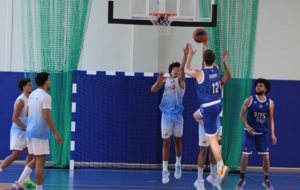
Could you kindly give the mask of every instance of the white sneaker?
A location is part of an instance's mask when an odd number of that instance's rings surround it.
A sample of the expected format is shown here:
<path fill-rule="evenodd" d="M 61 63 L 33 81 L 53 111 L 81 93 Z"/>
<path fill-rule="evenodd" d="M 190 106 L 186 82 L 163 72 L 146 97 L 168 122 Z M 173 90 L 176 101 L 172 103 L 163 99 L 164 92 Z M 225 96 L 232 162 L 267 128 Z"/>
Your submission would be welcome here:
<path fill-rule="evenodd" d="M 212 175 L 209 175 L 206 179 L 209 183 L 213 185 L 213 187 L 214 187 L 219 190 L 221 190 L 220 184 L 218 182 L 217 178 L 213 178 Z"/>
<path fill-rule="evenodd" d="M 229 168 L 228 167 L 224 165 L 220 170 L 217 176 L 218 181 L 220 184 L 224 184 L 227 180 L 227 176 L 229 172 Z"/>
<path fill-rule="evenodd" d="M 163 171 L 162 174 L 162 183 L 165 184 L 169 182 L 169 178 L 170 172 L 168 171 Z"/>
<path fill-rule="evenodd" d="M 199 180 L 201 179 L 197 179 L 194 184 L 194 187 L 198 190 L 205 190 L 204 184 L 204 180 L 203 179 Z"/>
<path fill-rule="evenodd" d="M 180 179 L 182 175 L 182 173 L 181 166 L 175 166 L 175 171 L 174 175 L 176 179 Z"/>

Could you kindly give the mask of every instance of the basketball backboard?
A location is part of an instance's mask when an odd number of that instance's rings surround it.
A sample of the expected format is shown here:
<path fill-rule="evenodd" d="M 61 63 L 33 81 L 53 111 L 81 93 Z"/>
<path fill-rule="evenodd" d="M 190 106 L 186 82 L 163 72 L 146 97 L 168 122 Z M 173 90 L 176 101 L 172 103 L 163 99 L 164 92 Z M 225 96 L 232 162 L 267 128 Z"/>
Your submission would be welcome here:
<path fill-rule="evenodd" d="M 173 13 L 177 14 L 176 19 L 172 22 L 171 26 L 194 27 L 216 27 L 217 19 L 217 6 L 214 2 L 214 0 L 211 0 L 211 15 L 209 15 L 205 18 L 201 18 L 199 13 L 199 9 L 198 0 L 108 0 L 108 23 L 113 24 L 119 24 L 142 25 L 152 25 L 152 23 L 149 19 L 149 13 Z"/>

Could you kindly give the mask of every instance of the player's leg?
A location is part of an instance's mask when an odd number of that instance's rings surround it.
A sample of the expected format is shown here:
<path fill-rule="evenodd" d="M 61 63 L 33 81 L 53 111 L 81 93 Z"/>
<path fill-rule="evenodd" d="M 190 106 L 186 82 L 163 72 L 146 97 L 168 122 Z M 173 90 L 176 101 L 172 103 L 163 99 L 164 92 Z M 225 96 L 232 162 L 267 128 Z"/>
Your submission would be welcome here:
<path fill-rule="evenodd" d="M 224 165 L 221 153 L 221 150 L 217 140 L 217 125 L 216 121 L 217 117 L 221 111 L 222 109 L 222 104 L 220 103 L 208 107 L 204 107 L 200 109 L 201 113 L 203 117 L 203 121 L 206 135 L 208 136 L 209 143 L 214 156 L 217 162 L 218 179 L 219 183 L 225 183 L 227 179 L 227 175 L 229 171 L 228 167 Z"/>
<path fill-rule="evenodd" d="M 165 184 L 169 182 L 169 176 L 170 174 L 168 170 L 168 162 L 170 151 L 171 140 L 171 136 L 173 132 L 173 127 L 171 122 L 172 122 L 170 114 L 164 113 L 162 113 L 161 128 L 162 137 L 163 141 L 162 160 L 163 169 L 162 174 L 162 183 Z"/>
<path fill-rule="evenodd" d="M 174 175 L 176 179 L 180 179 L 182 175 L 181 165 L 182 151 L 182 145 L 181 141 L 183 133 L 183 118 L 182 113 L 177 113 L 179 114 L 174 114 L 173 118 L 174 126 L 174 140 L 176 155 L 175 171 Z"/>
<path fill-rule="evenodd" d="M 198 175 L 197 179 L 194 184 L 197 190 L 201 190 L 205 189 L 204 187 L 204 183 L 203 174 L 205 161 L 208 148 L 209 144 L 207 137 L 205 134 L 203 126 L 200 123 L 199 125 L 199 129 L 198 133 L 199 137 L 199 142 L 200 150 L 198 158 Z M 198 113 L 195 112 L 194 117 L 197 120 L 195 121 L 203 120 L 202 116 L 199 111 L 197 111 Z"/>
<path fill-rule="evenodd" d="M 200 126 L 204 126 L 203 119 L 203 117 L 200 112 L 200 109 L 199 109 L 195 112 L 194 112 L 193 116 L 196 121 L 200 124 L 202 125 Z"/>
<path fill-rule="evenodd" d="M 42 190 L 43 181 L 44 171 L 45 159 L 46 155 L 36 155 L 36 168 L 35 172 L 36 182 L 36 189 L 38 190 Z"/>
<path fill-rule="evenodd" d="M 28 149 L 29 148 L 24 148 L 25 151 L 27 155 L 25 163 L 25 169 L 33 160 L 34 165 L 33 165 L 31 170 L 33 170 L 35 166 L 34 154 L 33 156 L 33 154 L 29 154 Z M 33 188 L 36 187 L 36 184 L 31 181 L 30 176 L 28 176 L 23 185 L 25 187 L 29 187 Z"/>
<path fill-rule="evenodd" d="M 28 149 L 29 148 L 24 148 L 25 153 L 26 151 L 27 156 L 25 162 L 25 168 L 33 159 L 33 154 L 29 154 Z"/>
<path fill-rule="evenodd" d="M 181 137 L 175 137 L 174 135 L 174 140 L 175 146 L 176 156 L 175 171 L 174 175 L 176 179 L 180 179 L 182 175 L 181 162 L 182 152 L 182 148 Z"/>
<path fill-rule="evenodd" d="M 243 154 L 241 159 L 241 163 L 240 178 L 236 186 L 236 190 L 241 190 L 246 183 L 245 177 L 245 173 L 247 168 L 249 155 L 253 154 L 252 153 L 255 142 L 255 137 L 254 137 L 251 135 L 245 130 L 243 134 L 243 141 L 242 152 Z"/>
<path fill-rule="evenodd" d="M 270 182 L 268 177 L 269 175 L 270 160 L 269 159 L 269 152 L 268 143 L 267 134 L 263 134 L 259 135 L 256 135 L 255 142 L 256 142 L 256 146 L 258 154 L 261 154 L 263 158 L 263 162 L 264 178 L 263 183 L 262 183 L 264 187 L 268 190 L 273 190 L 273 187 Z"/>
<path fill-rule="evenodd" d="M 33 160 L 26 166 L 21 175 L 18 181 L 17 181 L 11 186 L 12 190 L 18 190 L 23 188 L 23 185 L 26 180 L 27 180 L 30 175 L 32 171 L 35 167 L 36 162 L 35 161 L 35 156 L 33 156 Z M 28 154 L 34 154 L 34 150 L 32 146 L 32 140 L 31 138 L 27 138 L 27 144 Z"/>
<path fill-rule="evenodd" d="M 215 158 L 211 149 L 210 147 L 209 149 L 209 153 L 210 169 L 210 176 L 208 176 L 207 180 L 213 183 L 216 181 L 211 179 L 217 179 L 217 162 Z M 221 127 L 220 115 L 218 115 L 216 123 L 217 123 L 218 134 L 217 132 L 218 143 L 220 144 L 222 140 L 220 136 L 222 136 L 222 131 Z"/>
<path fill-rule="evenodd" d="M 12 150 L 12 154 L 5 158 L 1 165 L 0 166 L 0 172 L 10 165 L 10 164 L 20 157 L 21 153 L 21 150 Z"/>
<path fill-rule="evenodd" d="M 213 185 L 216 189 L 220 190 L 221 188 L 218 182 L 217 177 L 217 162 L 212 152 L 211 148 L 209 148 L 209 153 L 210 169 L 210 174 L 206 179 L 207 181 Z"/>
<path fill-rule="evenodd" d="M 26 143 L 25 131 L 18 129 L 12 127 L 10 131 L 10 150 L 12 150 L 12 154 L 10 156 L 6 157 L 0 167 L 0 172 L 10 165 L 12 162 L 19 158 L 24 147 L 25 148 L 27 146 Z"/>

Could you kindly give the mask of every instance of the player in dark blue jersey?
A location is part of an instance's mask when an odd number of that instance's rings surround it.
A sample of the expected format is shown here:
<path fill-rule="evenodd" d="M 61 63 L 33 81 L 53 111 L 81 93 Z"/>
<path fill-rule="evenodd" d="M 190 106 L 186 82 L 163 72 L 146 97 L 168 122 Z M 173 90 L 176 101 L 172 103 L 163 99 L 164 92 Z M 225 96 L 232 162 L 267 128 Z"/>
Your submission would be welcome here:
<path fill-rule="evenodd" d="M 199 186 L 204 188 L 204 183 L 203 174 L 205 161 L 207 153 L 209 146 L 208 138 L 204 131 L 204 127 L 200 124 L 203 123 L 203 118 L 200 113 L 200 109 L 198 109 L 194 114 L 195 121 L 196 120 L 199 124 L 199 142 L 200 150 L 198 158 L 198 179 L 200 183 Z M 216 166 L 217 161 L 215 159 L 211 150 L 210 148 L 209 154 L 210 170 L 210 174 L 206 179 L 207 181 L 217 189 L 220 190 L 221 188 L 217 180 L 217 164 Z M 225 50 L 225 51 L 222 55 L 222 62 L 223 62 L 226 74 L 224 76 L 220 77 L 220 82 L 222 91 L 225 84 L 230 80 L 231 76 L 231 72 L 228 66 L 226 61 L 229 55 L 227 50 Z M 221 126 L 220 116 L 218 116 L 217 121 L 218 137 L 218 141 L 222 140 L 221 139 L 220 136 L 222 136 L 222 131 Z M 209 37 L 207 41 L 203 42 L 203 55 L 206 50 L 209 50 L 208 40 L 211 38 Z M 202 69 L 204 69 L 204 62 L 202 65 Z M 222 114 L 221 112 L 220 115 Z"/>
<path fill-rule="evenodd" d="M 216 63 L 214 65 L 215 57 L 216 57 L 214 52 L 210 50 L 206 50 L 203 55 L 204 69 L 200 70 L 190 68 L 192 59 L 195 54 L 197 50 L 194 51 L 191 44 L 189 44 L 189 57 L 187 63 L 185 67 L 185 73 L 191 77 L 196 78 L 197 86 L 197 93 L 201 107 L 200 112 L 204 122 L 200 124 L 203 126 L 213 153 L 217 161 L 217 166 L 218 176 L 217 176 L 219 183 L 225 183 L 227 179 L 227 175 L 229 171 L 228 167 L 224 165 L 221 153 L 221 150 L 217 141 L 217 118 L 222 109 L 222 105 L 221 101 L 222 95 L 222 91 L 220 83 L 220 79 L 219 70 Z M 200 181 L 197 179 L 194 185 L 197 189 L 204 189 L 200 185 Z"/>
<path fill-rule="evenodd" d="M 267 137 L 267 134 L 270 129 L 271 133 L 272 139 L 273 140 L 272 144 L 275 145 L 277 141 L 274 130 L 274 121 L 273 117 L 274 103 L 271 99 L 265 96 L 265 94 L 269 93 L 271 89 L 271 83 L 265 79 L 260 78 L 255 81 L 256 92 L 255 90 L 255 96 L 251 96 L 245 100 L 241 111 L 240 116 L 245 126 L 243 142 L 243 155 L 241 161 L 241 176 L 239 181 L 236 187 L 236 190 L 241 190 L 246 182 L 245 179 L 245 172 L 247 167 L 249 154 L 251 154 L 255 146 L 257 151 L 257 152 L 263 156 L 263 167 L 265 178 L 264 176 L 263 184 L 267 190 L 274 190 L 268 178 L 270 162 L 269 161 L 269 149 Z M 248 109 L 247 118 L 244 116 Z"/>

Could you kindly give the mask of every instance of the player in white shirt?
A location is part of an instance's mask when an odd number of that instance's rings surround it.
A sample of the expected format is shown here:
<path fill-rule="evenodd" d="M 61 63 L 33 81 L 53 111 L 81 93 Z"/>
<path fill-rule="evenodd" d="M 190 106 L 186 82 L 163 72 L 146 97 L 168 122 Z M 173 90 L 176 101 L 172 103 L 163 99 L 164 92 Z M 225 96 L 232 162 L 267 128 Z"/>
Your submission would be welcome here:
<path fill-rule="evenodd" d="M 31 93 L 28 100 L 27 109 L 26 115 L 28 116 L 28 123 L 26 133 L 28 150 L 29 154 L 34 154 L 34 160 L 27 165 L 22 174 L 19 180 L 15 182 L 12 186 L 12 190 L 22 190 L 24 181 L 30 174 L 35 167 L 36 169 L 35 173 L 36 181 L 36 190 L 42 190 L 44 172 L 45 158 L 47 154 L 50 154 L 49 144 L 50 134 L 50 129 L 54 134 L 58 144 L 63 144 L 63 140 L 57 131 L 52 120 L 51 115 L 51 97 L 46 91 L 50 89 L 51 84 L 49 74 L 45 72 L 41 72 L 36 75 L 35 81 L 39 88 Z"/>
<path fill-rule="evenodd" d="M 152 87 L 150 91 L 154 93 L 164 87 L 164 90 L 160 106 L 159 107 L 162 112 L 161 127 L 161 133 L 163 141 L 163 148 L 162 163 L 163 167 L 162 178 L 162 183 L 164 184 L 168 183 L 170 179 L 169 177 L 170 173 L 168 169 L 168 163 L 170 151 L 171 140 L 171 136 L 174 135 L 174 139 L 176 155 L 175 171 L 174 176 L 176 179 L 180 179 L 182 175 L 181 165 L 182 151 L 182 147 L 181 140 L 183 133 L 183 122 L 184 122 L 182 113 L 184 108 L 183 107 L 183 99 L 185 91 L 185 78 L 184 69 L 189 51 L 188 44 L 183 49 L 184 53 L 181 64 L 177 62 L 169 65 L 169 72 L 171 76 L 170 78 L 164 77 L 164 72 L 160 73 L 157 79 L 157 81 Z"/>
<path fill-rule="evenodd" d="M 28 152 L 26 140 L 27 117 L 26 116 L 27 103 L 29 95 L 33 92 L 33 87 L 29 78 L 23 78 L 18 81 L 18 87 L 22 92 L 22 93 L 16 100 L 14 104 L 14 110 L 12 118 L 13 123 L 12 124 L 10 134 L 10 150 L 12 150 L 12 154 L 9 156 L 5 158 L 5 159 L 0 166 L 0 173 L 13 162 L 18 159 L 21 154 L 22 150 L 24 149 L 27 155 L 25 163 L 25 166 L 30 162 L 33 160 L 33 155 L 29 154 Z M 35 185 L 29 178 L 24 184 L 24 186 L 29 187 L 35 187 Z"/>

